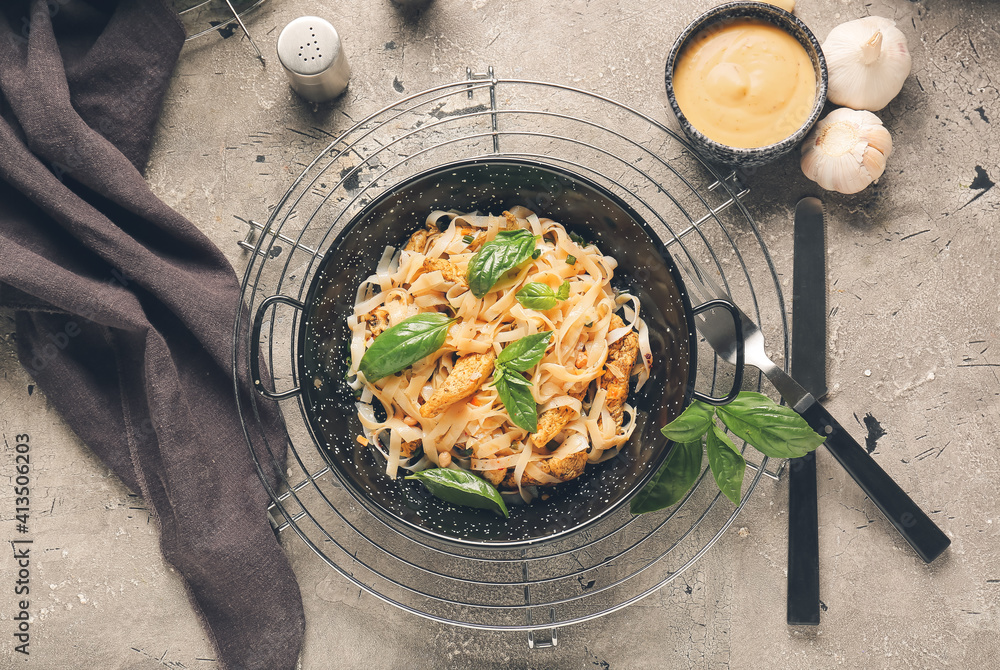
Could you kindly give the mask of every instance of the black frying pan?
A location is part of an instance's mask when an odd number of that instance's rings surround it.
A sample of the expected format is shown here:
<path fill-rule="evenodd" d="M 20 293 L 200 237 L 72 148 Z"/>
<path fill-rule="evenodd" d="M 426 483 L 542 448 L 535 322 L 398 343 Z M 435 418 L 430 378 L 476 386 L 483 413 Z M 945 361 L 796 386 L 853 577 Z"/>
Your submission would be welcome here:
<path fill-rule="evenodd" d="M 255 365 L 251 372 L 259 391 L 274 400 L 299 392 L 312 435 L 325 459 L 360 503 L 398 523 L 449 541 L 480 546 L 517 546 L 564 536 L 608 515 L 637 493 L 663 462 L 670 445 L 659 429 L 678 415 L 694 396 L 717 405 L 730 401 L 740 389 L 739 377 L 727 398 L 711 398 L 695 392 L 696 354 L 694 315 L 711 304 L 692 309 L 677 269 L 660 238 L 625 202 L 593 182 L 557 167 L 530 161 L 510 159 L 475 159 L 448 164 L 410 178 L 373 201 L 340 232 L 323 258 L 303 303 L 279 294 L 263 301 L 256 312 L 250 360 L 256 364 L 261 324 L 270 305 L 282 301 L 304 310 L 298 333 L 298 374 L 302 388 L 277 394 L 266 390 Z M 617 457 L 587 468 L 581 477 L 545 490 L 549 498 L 524 505 L 517 496 L 508 496 L 509 520 L 483 510 L 454 506 L 432 497 L 419 482 L 387 478 L 384 459 L 355 440 L 362 431 L 351 389 L 344 383 L 351 335 L 345 321 L 352 312 L 358 284 L 372 273 L 386 246 L 398 246 L 423 225 L 430 211 L 454 209 L 497 214 L 518 204 L 557 221 L 618 260 L 613 286 L 638 296 L 649 331 L 653 357 L 651 376 L 639 393 L 631 392 L 629 402 L 639 411 L 636 431 Z"/>

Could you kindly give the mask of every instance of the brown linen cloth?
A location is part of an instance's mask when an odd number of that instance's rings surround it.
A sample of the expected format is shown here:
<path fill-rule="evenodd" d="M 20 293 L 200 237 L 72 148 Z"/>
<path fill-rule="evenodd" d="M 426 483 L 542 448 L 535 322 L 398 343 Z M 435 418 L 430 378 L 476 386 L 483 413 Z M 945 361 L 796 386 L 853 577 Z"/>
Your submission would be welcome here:
<path fill-rule="evenodd" d="M 162 554 L 182 573 L 225 668 L 280 670 L 295 667 L 305 627 L 299 587 L 265 517 L 268 499 L 251 458 L 236 408 L 234 388 L 252 394 L 247 379 L 232 380 L 232 332 L 241 291 L 232 266 L 202 233 L 152 194 L 142 175 L 162 100 L 184 38 L 183 27 L 161 0 L 42 0 L 14 2 L 0 2 L 0 274 L 1 298 L 15 308 L 19 358 L 70 426 L 128 487 L 143 496 L 159 520 Z M 263 432 L 281 462 L 284 456 L 284 434 L 276 412 L 262 418 Z"/>

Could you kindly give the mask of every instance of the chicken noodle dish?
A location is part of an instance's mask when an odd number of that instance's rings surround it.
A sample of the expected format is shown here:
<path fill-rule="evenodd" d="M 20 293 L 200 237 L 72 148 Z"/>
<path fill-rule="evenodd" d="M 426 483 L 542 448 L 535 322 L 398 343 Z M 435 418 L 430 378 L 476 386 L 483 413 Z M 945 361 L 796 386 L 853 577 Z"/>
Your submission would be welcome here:
<path fill-rule="evenodd" d="M 376 269 L 359 287 L 354 310 L 348 321 L 352 336 L 348 381 L 355 393 L 364 434 L 357 439 L 383 455 L 389 477 L 434 468 L 460 469 L 480 476 L 502 491 L 517 492 L 529 502 L 539 489 L 577 478 L 587 466 L 615 457 L 636 426 L 636 412 L 628 402 L 630 379 L 635 374 L 637 391 L 648 380 L 652 360 L 648 335 L 637 297 L 611 288 L 617 262 L 558 223 L 518 206 L 498 216 L 435 211 L 401 249 L 387 248 Z"/>

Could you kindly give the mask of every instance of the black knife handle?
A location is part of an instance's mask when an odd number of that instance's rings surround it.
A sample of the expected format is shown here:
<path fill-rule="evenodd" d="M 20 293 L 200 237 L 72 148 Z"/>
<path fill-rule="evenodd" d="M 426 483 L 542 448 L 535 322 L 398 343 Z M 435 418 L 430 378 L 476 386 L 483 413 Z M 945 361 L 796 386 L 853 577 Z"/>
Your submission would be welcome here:
<path fill-rule="evenodd" d="M 815 451 L 789 461 L 789 519 L 786 615 L 788 625 L 818 625 L 820 621 L 817 482 L 816 478 Z"/>
<path fill-rule="evenodd" d="M 926 563 L 933 562 L 950 544 L 950 540 L 878 464 L 829 413 L 822 405 L 817 402 L 800 413 L 810 426 L 820 434 L 828 437 L 824 444 L 867 495 Z"/>

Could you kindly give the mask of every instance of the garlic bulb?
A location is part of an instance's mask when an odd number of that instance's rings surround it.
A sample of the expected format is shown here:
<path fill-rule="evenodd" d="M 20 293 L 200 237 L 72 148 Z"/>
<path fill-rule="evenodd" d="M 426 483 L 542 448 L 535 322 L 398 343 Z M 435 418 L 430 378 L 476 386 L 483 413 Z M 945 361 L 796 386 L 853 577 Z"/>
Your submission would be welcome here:
<path fill-rule="evenodd" d="M 883 174 L 887 160 L 892 150 L 892 138 L 876 115 L 868 111 L 838 108 L 818 122 L 801 146 L 801 167 L 805 176 L 819 184 L 824 189 L 847 194 L 857 193 L 879 178 Z"/>
<path fill-rule="evenodd" d="M 905 37 L 892 20 L 875 15 L 841 24 L 833 29 L 822 46 L 828 69 L 828 99 L 835 104 L 853 108 L 874 111 L 882 109 L 899 93 L 911 67 L 911 58 Z"/>

